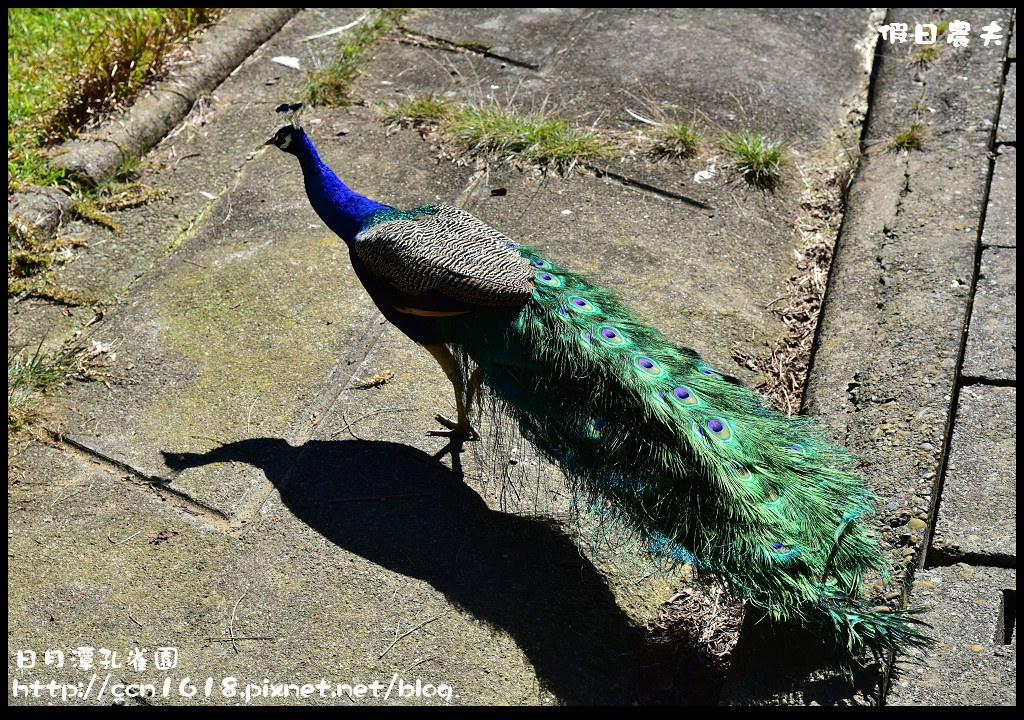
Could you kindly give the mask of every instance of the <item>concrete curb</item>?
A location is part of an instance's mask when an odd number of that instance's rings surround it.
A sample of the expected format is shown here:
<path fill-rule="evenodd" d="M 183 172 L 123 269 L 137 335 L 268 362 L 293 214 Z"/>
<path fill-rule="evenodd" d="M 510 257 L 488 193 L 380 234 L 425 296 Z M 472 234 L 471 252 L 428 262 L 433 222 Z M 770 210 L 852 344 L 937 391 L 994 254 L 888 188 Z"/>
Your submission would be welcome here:
<path fill-rule="evenodd" d="M 137 102 L 122 120 L 112 122 L 87 137 L 65 143 L 53 164 L 81 182 L 94 186 L 111 178 L 127 159 L 140 156 L 151 148 L 182 120 L 202 93 L 213 90 L 257 48 L 267 40 L 299 11 L 295 8 L 269 8 L 265 9 L 238 9 L 231 12 L 193 47 L 191 60 L 171 79 L 160 84 Z"/>

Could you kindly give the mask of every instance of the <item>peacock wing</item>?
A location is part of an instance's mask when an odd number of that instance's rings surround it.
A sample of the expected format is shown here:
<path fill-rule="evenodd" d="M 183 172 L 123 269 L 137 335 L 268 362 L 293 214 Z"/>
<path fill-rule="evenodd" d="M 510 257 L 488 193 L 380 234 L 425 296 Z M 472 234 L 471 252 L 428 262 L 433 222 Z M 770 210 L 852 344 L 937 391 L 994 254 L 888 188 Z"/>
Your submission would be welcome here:
<path fill-rule="evenodd" d="M 534 274 L 530 262 L 521 256 L 507 237 L 467 212 L 451 206 L 439 205 L 385 219 L 360 233 L 355 237 L 354 252 L 370 272 L 385 280 L 398 290 L 411 297 L 443 296 L 468 307 L 493 308 L 513 307 L 524 304 L 532 294 Z"/>

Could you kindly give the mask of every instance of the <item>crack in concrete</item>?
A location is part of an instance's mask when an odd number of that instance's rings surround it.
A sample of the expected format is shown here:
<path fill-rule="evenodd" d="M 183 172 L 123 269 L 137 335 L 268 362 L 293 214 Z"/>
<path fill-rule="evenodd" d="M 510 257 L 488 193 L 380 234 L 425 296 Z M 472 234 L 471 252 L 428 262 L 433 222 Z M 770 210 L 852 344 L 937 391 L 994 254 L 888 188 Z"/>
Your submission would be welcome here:
<path fill-rule="evenodd" d="M 40 441 L 69 458 L 91 466 L 110 475 L 123 478 L 136 487 L 143 488 L 180 510 L 200 519 L 216 530 L 223 532 L 229 531 L 231 518 L 221 511 L 209 506 L 170 486 L 168 479 L 157 476 L 151 476 L 130 464 L 110 457 L 51 429 L 45 429 L 46 435 L 39 438 Z"/>
<path fill-rule="evenodd" d="M 399 38 L 399 42 L 417 47 L 433 48 L 455 53 L 467 53 L 493 59 L 535 72 L 540 70 L 540 66 L 529 62 L 519 60 L 486 50 L 481 47 L 470 45 L 465 45 L 419 31 L 413 30 L 403 26 L 401 29 L 405 36 Z"/>
<path fill-rule="evenodd" d="M 714 207 L 704 202 L 685 195 L 638 179 L 631 176 L 618 173 L 606 167 L 593 165 L 582 161 L 580 165 L 600 176 L 607 176 L 619 181 L 625 186 L 634 187 L 662 197 L 678 200 L 705 210 L 714 210 Z"/>

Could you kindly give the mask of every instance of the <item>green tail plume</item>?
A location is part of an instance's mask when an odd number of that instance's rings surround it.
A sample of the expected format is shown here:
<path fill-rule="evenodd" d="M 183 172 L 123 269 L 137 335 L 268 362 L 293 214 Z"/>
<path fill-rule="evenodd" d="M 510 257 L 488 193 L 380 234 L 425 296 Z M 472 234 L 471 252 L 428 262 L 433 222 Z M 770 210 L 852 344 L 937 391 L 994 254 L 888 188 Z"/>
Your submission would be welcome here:
<path fill-rule="evenodd" d="M 610 293 L 561 268 L 525 246 L 518 249 L 536 268 L 534 297 L 523 309 L 505 315 L 455 317 L 448 323 L 449 341 L 480 367 L 484 381 L 536 448 L 561 466 L 578 496 L 597 504 L 621 526 L 638 535 L 652 554 L 691 564 L 698 572 L 721 574 L 751 603 L 778 620 L 799 619 L 833 641 L 841 656 L 848 659 L 867 651 L 901 653 L 929 642 L 910 612 L 873 610 L 861 597 L 862 575 L 871 570 L 886 572 L 886 560 L 859 520 L 872 512 L 873 499 L 856 472 L 852 454 L 827 440 L 812 419 L 779 414 L 762 397 L 706 364 L 694 350 L 674 345 L 658 331 L 640 322 Z"/>

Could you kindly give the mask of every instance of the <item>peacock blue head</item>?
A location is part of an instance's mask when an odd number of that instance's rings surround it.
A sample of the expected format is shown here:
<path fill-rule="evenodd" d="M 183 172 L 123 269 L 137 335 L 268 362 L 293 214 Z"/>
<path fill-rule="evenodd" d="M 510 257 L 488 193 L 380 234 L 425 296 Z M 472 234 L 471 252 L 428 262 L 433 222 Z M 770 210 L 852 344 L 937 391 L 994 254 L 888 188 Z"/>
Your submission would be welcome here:
<path fill-rule="evenodd" d="M 272 138 L 265 143 L 267 145 L 274 145 L 282 150 L 291 154 L 297 154 L 299 149 L 304 147 L 305 132 L 302 128 L 291 125 L 286 125 L 279 129 Z"/>

